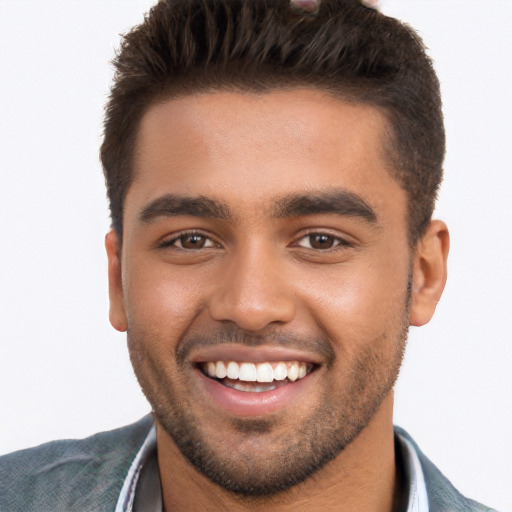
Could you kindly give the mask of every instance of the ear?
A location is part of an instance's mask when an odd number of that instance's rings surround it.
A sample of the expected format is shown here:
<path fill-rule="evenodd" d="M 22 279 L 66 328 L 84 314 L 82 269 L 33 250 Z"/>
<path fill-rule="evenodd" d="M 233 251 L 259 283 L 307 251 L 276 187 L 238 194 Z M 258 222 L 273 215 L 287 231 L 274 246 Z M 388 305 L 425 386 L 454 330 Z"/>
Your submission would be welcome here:
<path fill-rule="evenodd" d="M 105 245 L 108 261 L 109 300 L 110 304 L 109 317 L 111 325 L 117 330 L 123 332 L 127 330 L 127 319 L 124 304 L 121 265 L 121 246 L 119 238 L 115 230 L 110 230 L 105 237 Z"/>
<path fill-rule="evenodd" d="M 414 254 L 411 299 L 410 324 L 414 326 L 420 326 L 429 322 L 433 315 L 438 302 L 444 289 L 447 277 L 447 260 L 449 249 L 449 234 L 446 224 L 439 220 L 434 220 L 430 224 L 425 234 L 418 243 Z"/>

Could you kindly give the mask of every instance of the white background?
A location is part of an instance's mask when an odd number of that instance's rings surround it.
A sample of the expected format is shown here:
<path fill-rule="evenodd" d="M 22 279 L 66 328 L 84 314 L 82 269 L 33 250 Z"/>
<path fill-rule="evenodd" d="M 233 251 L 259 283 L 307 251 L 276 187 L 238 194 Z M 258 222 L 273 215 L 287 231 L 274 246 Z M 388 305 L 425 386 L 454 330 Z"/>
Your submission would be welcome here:
<path fill-rule="evenodd" d="M 102 174 L 98 159 L 103 108 L 112 74 L 108 64 L 119 41 L 118 34 L 141 21 L 151 2 L 147 0 L 98 1 L 0 0 L 0 415 L 0 454 L 57 438 L 79 437 L 132 422 L 150 410 L 132 374 L 123 336 L 112 329 L 107 320 L 107 287 L 103 237 L 109 224 Z M 448 284 L 433 321 L 426 327 L 411 330 L 407 359 L 397 388 L 396 422 L 411 432 L 422 448 L 462 492 L 504 512 L 512 510 L 512 48 L 512 2 L 508 0 L 382 0 L 381 10 L 409 22 L 421 32 L 435 62 L 442 83 L 448 141 L 445 179 L 436 214 L 450 225 L 452 240 Z"/>

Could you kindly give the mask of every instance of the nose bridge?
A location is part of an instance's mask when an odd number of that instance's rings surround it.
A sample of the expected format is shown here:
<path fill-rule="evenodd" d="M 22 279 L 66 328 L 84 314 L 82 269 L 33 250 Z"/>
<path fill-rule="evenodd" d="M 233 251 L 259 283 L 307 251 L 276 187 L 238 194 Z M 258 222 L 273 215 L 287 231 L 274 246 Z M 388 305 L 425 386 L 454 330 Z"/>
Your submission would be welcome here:
<path fill-rule="evenodd" d="M 261 330 L 271 323 L 286 323 L 291 321 L 295 315 L 294 295 L 291 289 L 291 284 L 286 281 L 282 267 L 283 263 L 278 249 L 270 246 L 259 239 L 243 245 L 229 256 L 225 272 L 217 277 L 219 284 L 210 302 L 210 314 L 214 320 L 235 322 L 242 329 L 253 331 Z"/>

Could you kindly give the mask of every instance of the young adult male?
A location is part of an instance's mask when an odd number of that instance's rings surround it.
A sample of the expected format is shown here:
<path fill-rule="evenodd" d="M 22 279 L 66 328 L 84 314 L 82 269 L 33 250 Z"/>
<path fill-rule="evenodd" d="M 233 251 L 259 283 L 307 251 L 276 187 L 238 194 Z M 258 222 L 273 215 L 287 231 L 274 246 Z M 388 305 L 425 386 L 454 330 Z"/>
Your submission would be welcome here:
<path fill-rule="evenodd" d="M 410 29 L 352 0 L 325 1 L 317 12 L 299 13 L 283 1 L 248 0 L 230 1 L 174 0 L 157 4 L 144 23 L 126 36 L 116 63 L 117 75 L 107 110 L 102 155 L 114 227 L 107 235 L 112 326 L 127 333 L 132 365 L 154 413 L 132 426 L 77 442 L 59 442 L 5 457 L 2 462 L 2 506 L 7 510 L 408 510 L 488 510 L 461 496 L 420 451 L 409 436 L 392 424 L 393 388 L 401 364 L 409 325 L 428 323 L 444 288 L 449 240 L 445 223 L 431 220 L 444 154 L 444 133 L 437 80 L 420 40 Z"/>

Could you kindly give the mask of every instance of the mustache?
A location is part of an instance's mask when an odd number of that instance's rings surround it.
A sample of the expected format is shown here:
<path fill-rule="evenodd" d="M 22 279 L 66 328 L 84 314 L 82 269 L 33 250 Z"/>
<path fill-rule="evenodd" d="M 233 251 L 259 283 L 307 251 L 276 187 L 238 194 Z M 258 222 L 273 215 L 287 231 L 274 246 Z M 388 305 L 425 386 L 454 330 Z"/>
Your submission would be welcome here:
<path fill-rule="evenodd" d="M 328 367 L 332 366 L 336 357 L 330 342 L 324 335 L 317 335 L 312 337 L 281 331 L 276 328 L 264 333 L 254 333 L 245 331 L 234 325 L 227 325 L 218 329 L 205 332 L 185 333 L 177 345 L 175 351 L 175 357 L 179 365 L 184 365 L 193 350 L 200 348 L 224 344 L 237 344 L 249 347 L 265 346 L 270 347 L 284 347 L 299 350 L 316 355 L 320 355 L 326 362 Z"/>

